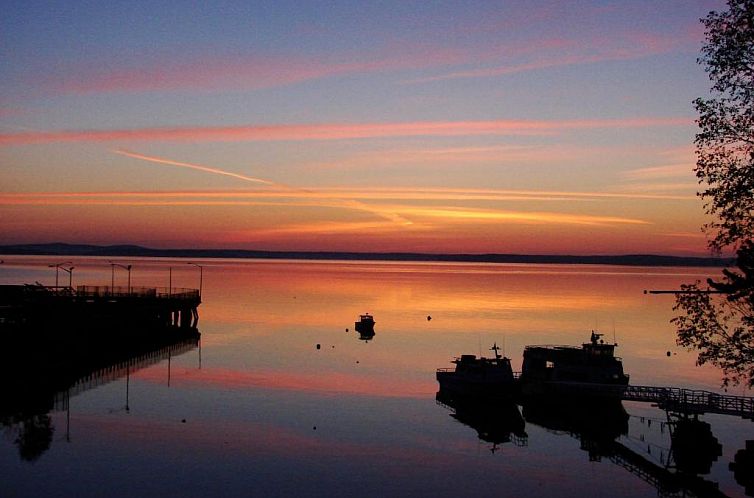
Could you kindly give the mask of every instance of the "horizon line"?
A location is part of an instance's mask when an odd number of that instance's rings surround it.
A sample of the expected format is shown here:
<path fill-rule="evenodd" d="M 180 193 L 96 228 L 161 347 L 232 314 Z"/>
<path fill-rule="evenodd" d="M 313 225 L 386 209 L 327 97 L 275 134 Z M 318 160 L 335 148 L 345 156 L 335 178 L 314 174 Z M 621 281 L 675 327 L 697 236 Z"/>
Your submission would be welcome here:
<path fill-rule="evenodd" d="M 605 264 L 610 265 L 649 266 L 726 266 L 735 262 L 735 256 L 704 256 L 639 253 L 611 254 L 542 254 L 520 253 L 437 253 L 390 251 L 372 252 L 326 250 L 289 250 L 194 248 L 154 248 L 131 244 L 120 244 L 104 245 L 56 242 L 52 243 L 8 244 L 0 245 L 0 254 L 20 256 L 48 256 L 111 257 L 159 257 L 235 259 L 291 259 L 333 261 L 341 260 L 360 261 L 450 262 L 493 263 Z"/>

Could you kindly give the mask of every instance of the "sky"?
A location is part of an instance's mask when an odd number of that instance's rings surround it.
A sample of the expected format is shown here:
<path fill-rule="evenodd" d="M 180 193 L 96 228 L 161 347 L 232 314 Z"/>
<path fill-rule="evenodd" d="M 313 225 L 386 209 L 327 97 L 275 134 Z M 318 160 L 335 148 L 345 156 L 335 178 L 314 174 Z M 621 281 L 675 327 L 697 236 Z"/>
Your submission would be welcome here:
<path fill-rule="evenodd" d="M 24 1 L 4 1 L 0 27 L 0 244 L 56 242 L 141 245 L 160 248 L 230 248 L 272 250 L 461 253 L 604 254 L 641 253 L 707 256 L 706 240 L 700 228 L 707 220 L 694 174 L 695 98 L 709 94 L 710 80 L 696 60 L 705 35 L 698 19 L 725 6 L 716 0 L 526 2 L 508 1 L 216 1 Z"/>

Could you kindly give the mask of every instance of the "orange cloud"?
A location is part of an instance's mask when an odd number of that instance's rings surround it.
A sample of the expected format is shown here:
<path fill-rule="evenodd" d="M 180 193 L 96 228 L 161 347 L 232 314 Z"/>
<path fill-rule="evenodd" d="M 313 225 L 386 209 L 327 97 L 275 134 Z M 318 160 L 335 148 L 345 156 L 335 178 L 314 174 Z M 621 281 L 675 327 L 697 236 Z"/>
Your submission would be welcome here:
<path fill-rule="evenodd" d="M 330 203 L 314 202 L 315 199 L 364 199 L 368 200 L 467 201 L 560 201 L 587 202 L 595 200 L 662 200 L 695 201 L 697 196 L 636 193 L 596 192 L 570 192 L 566 191 L 451 188 L 433 188 L 419 189 L 408 187 L 367 188 L 359 187 L 328 187 L 305 190 L 274 189 L 247 191 L 224 190 L 220 191 L 162 191 L 140 192 L 46 192 L 0 193 L 0 205 L 51 205 L 66 204 L 97 205 L 102 204 L 137 205 L 190 203 L 196 205 L 246 204 L 275 205 L 280 204 L 275 202 L 253 201 L 249 199 L 311 199 L 312 203 L 302 203 L 300 205 L 345 206 L 341 203 Z M 360 204 L 356 209 L 364 208 Z"/>
<path fill-rule="evenodd" d="M 405 207 L 400 210 L 401 214 L 444 219 L 448 221 L 458 220 L 491 221 L 503 221 L 513 223 L 534 224 L 599 225 L 630 224 L 646 225 L 651 223 L 645 220 L 617 217 L 586 215 L 577 215 L 565 213 L 541 212 L 534 212 L 470 209 L 450 207 L 433 207 L 427 208 Z"/>
<path fill-rule="evenodd" d="M 283 141 L 333 140 L 424 136 L 549 135 L 570 131 L 589 129 L 634 128 L 676 126 L 687 126 L 693 124 L 692 118 L 636 118 L 630 119 L 563 120 L 557 121 L 509 120 L 467 121 L 431 121 L 398 123 L 318 124 L 251 125 L 245 126 L 144 128 L 113 130 L 88 130 L 10 133 L 0 134 L 0 145 L 16 145 L 64 142 L 156 141 Z"/>

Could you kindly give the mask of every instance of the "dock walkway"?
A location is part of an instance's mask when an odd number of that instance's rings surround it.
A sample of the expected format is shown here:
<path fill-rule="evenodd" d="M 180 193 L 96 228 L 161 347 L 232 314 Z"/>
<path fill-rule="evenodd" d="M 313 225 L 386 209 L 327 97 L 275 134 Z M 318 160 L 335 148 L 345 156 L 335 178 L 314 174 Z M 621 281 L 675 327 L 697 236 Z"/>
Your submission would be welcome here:
<path fill-rule="evenodd" d="M 628 385 L 625 390 L 622 397 L 625 400 L 656 403 L 659 408 L 669 411 L 687 413 L 712 413 L 739 416 L 746 419 L 754 420 L 754 398 L 750 397 L 713 393 L 709 391 L 667 387 L 643 386 L 636 386 Z"/>
<path fill-rule="evenodd" d="M 117 325 L 124 323 L 173 325 L 184 328 L 196 327 L 198 320 L 197 308 L 201 302 L 201 295 L 198 289 L 146 287 L 121 287 L 99 286 L 57 287 L 37 285 L 2 285 L 0 289 L 0 323 L 21 324 L 35 323 L 53 320 L 58 323 L 92 323 Z"/>

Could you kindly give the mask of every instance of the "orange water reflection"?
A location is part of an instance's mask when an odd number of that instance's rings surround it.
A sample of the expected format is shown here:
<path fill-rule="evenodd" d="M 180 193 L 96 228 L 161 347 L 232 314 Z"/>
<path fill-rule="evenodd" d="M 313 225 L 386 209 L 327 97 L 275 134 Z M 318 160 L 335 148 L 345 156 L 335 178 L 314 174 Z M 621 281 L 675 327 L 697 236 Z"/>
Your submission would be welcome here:
<path fill-rule="evenodd" d="M 607 341 L 616 340 L 632 384 L 669 385 L 718 389 L 720 374 L 713 369 L 694 366 L 695 356 L 675 346 L 675 332 L 671 324 L 673 296 L 643 294 L 644 289 L 668 289 L 718 273 L 717 269 L 624 267 L 616 266 L 355 262 L 322 262 L 194 259 L 203 265 L 203 303 L 199 309 L 205 367 L 214 369 L 201 381 L 239 386 L 263 385 L 275 388 L 404 396 L 434 392 L 434 369 L 445 366 L 454 355 L 485 352 L 496 341 L 511 359 L 515 369 L 519 367 L 525 344 L 581 344 L 593 328 L 604 332 Z M 198 270 L 181 259 L 131 259 L 133 285 L 167 285 L 169 277 L 177 287 L 198 287 Z M 106 258 L 72 258 L 77 269 L 74 278 L 78 283 L 109 284 L 112 274 Z M 29 274 L 47 284 L 55 276 L 45 265 L 51 258 L 8 258 L 3 268 L 37 269 L 48 280 Z M 375 314 L 377 335 L 367 344 L 353 332 L 354 322 L 363 311 Z M 116 285 L 125 283 L 125 272 L 115 273 Z M 261 375 L 269 382 L 258 382 Z"/>

